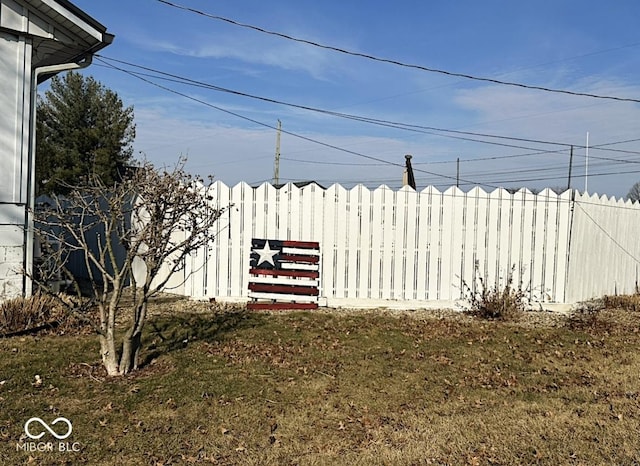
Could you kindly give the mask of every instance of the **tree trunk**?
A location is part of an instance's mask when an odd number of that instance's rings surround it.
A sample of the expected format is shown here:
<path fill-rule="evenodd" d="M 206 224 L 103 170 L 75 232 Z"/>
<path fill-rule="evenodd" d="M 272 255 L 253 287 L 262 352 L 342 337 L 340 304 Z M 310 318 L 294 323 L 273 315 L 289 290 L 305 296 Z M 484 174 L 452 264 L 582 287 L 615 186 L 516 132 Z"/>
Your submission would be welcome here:
<path fill-rule="evenodd" d="M 141 332 L 135 332 L 131 335 L 127 335 L 123 340 L 123 344 L 122 353 L 120 361 L 120 370 L 122 374 L 126 374 L 138 368 L 138 358 L 141 345 Z"/>
<path fill-rule="evenodd" d="M 131 326 L 123 340 L 123 348 L 120 360 L 120 369 L 121 373 L 126 374 L 138 368 L 139 359 L 139 355 L 142 343 L 142 334 L 147 312 L 147 292 L 148 288 L 145 286 L 140 294 L 136 299 L 134 306 L 134 317 Z"/>
<path fill-rule="evenodd" d="M 114 376 L 121 375 L 120 369 L 119 367 L 117 354 L 115 346 L 115 337 L 112 332 L 107 332 L 107 335 L 100 335 L 99 337 L 101 349 L 101 356 L 103 364 L 109 376 Z"/>

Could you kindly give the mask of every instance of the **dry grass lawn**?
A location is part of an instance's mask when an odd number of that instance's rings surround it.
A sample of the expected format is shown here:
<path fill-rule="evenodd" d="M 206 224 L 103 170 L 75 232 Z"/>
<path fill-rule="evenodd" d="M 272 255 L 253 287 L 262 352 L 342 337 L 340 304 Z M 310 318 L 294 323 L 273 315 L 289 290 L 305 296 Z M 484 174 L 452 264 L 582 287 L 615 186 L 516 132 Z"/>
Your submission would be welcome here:
<path fill-rule="evenodd" d="M 155 303 L 155 311 L 146 328 L 145 367 L 128 378 L 107 379 L 98 361 L 97 338 L 85 333 L 22 336 L 0 339 L 0 464 L 178 465 L 183 464 L 256 465 L 526 465 L 640 465 L 640 314 L 635 311 L 635 297 L 628 302 L 605 302 L 607 309 L 592 310 L 571 318 L 532 313 L 519 322 L 491 322 L 447 312 L 302 312 L 271 314 L 219 309 L 207 304 L 164 299 Z M 37 442 L 52 443 L 55 451 L 25 451 L 24 423 L 34 416 L 50 422 L 62 415 L 73 423 L 73 433 L 65 442 L 78 451 L 59 452 L 58 441 L 47 433 Z"/>

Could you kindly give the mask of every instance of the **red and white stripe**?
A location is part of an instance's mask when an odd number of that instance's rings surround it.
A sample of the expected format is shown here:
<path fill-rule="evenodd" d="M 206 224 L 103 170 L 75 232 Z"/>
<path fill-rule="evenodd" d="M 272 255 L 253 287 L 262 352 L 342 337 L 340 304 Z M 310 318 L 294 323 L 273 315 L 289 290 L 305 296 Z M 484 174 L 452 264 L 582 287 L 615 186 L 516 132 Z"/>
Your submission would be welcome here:
<path fill-rule="evenodd" d="M 319 242 L 252 239 L 250 276 L 248 288 L 250 298 L 249 309 L 317 309 L 320 284 L 319 280 L 320 254 L 320 247 Z"/>

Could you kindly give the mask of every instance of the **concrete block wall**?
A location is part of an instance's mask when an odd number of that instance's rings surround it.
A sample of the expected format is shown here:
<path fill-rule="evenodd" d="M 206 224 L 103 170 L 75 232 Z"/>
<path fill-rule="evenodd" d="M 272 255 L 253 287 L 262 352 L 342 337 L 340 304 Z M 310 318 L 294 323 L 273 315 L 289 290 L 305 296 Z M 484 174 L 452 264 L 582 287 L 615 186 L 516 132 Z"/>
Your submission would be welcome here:
<path fill-rule="evenodd" d="M 0 225 L 0 237 L 2 240 L 0 247 L 0 299 L 8 299 L 21 296 L 23 291 L 23 277 L 22 273 L 23 265 L 23 249 L 24 237 L 22 229 L 18 227 L 10 225 Z"/>

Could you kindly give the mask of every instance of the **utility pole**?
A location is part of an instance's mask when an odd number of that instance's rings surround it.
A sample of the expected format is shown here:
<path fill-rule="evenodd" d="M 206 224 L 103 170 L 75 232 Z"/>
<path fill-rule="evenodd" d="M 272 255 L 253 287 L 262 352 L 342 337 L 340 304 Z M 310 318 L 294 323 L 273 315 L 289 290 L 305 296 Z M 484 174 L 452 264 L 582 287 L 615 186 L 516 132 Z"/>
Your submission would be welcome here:
<path fill-rule="evenodd" d="M 571 189 L 571 181 L 572 171 L 573 153 L 574 147 L 575 146 L 571 145 L 570 156 L 569 164 L 568 177 L 568 183 L 567 188 L 568 190 Z"/>
<path fill-rule="evenodd" d="M 458 156 L 456 164 L 456 187 L 460 188 L 459 187 L 459 183 L 460 167 L 460 160 Z"/>
<path fill-rule="evenodd" d="M 281 128 L 281 122 L 278 118 L 278 124 L 276 142 L 275 160 L 274 165 L 273 184 L 278 186 L 279 182 L 279 176 L 280 154 L 280 150 Z"/>
<path fill-rule="evenodd" d="M 586 135 L 585 157 L 586 158 L 585 169 L 585 185 L 584 189 L 585 193 L 586 194 L 588 190 L 588 178 L 589 156 L 589 132 L 587 132 Z"/>

